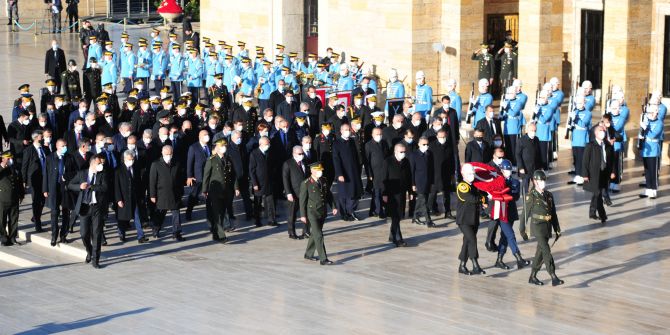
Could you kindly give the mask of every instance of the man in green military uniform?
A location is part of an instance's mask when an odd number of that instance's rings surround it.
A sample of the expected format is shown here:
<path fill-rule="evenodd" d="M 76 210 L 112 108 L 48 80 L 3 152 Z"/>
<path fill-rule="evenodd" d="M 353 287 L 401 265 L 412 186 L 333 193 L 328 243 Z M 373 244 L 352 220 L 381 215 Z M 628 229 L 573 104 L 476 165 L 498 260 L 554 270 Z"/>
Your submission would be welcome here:
<path fill-rule="evenodd" d="M 536 170 L 533 175 L 534 188 L 526 197 L 526 213 L 525 217 L 529 217 L 531 221 L 531 233 L 537 238 L 537 247 L 535 256 L 532 264 L 532 268 L 529 283 L 537 285 L 544 285 L 536 276 L 543 262 L 552 279 L 552 286 L 562 285 L 564 281 L 559 279 L 555 273 L 555 267 L 549 244 L 549 240 L 552 236 L 552 227 L 555 232 L 557 240 L 561 235 L 561 231 L 556 212 L 555 202 L 551 192 L 545 190 L 546 176 L 545 172 L 541 170 Z"/>
<path fill-rule="evenodd" d="M 224 220 L 228 220 L 228 216 L 227 209 L 232 208 L 232 202 L 235 196 L 240 194 L 235 173 L 231 158 L 226 154 L 227 148 L 227 140 L 221 139 L 216 142 L 214 154 L 207 159 L 204 167 L 202 187 L 202 192 L 206 199 L 206 205 L 207 217 L 209 222 L 213 240 L 223 243 L 227 241 L 224 230 Z"/>
<path fill-rule="evenodd" d="M 330 205 L 332 209 L 332 215 L 337 215 L 337 210 L 334 203 L 332 194 L 327 184 L 326 179 L 322 177 L 324 166 L 319 162 L 310 165 L 311 176 L 301 183 L 299 195 L 300 215 L 300 220 L 304 223 L 310 225 L 310 230 L 311 234 L 309 238 L 307 247 L 304 258 L 310 260 L 318 260 L 314 257 L 315 249 L 318 253 L 321 265 L 330 265 L 334 263 L 327 258 L 322 229 L 327 216 L 326 205 Z"/>
<path fill-rule="evenodd" d="M 518 57 L 517 53 L 513 49 L 512 44 L 506 42 L 503 48 L 500 49 L 496 55 L 495 59 L 501 61 L 500 74 L 500 87 L 503 88 L 511 86 L 512 82 L 517 76 L 517 61 Z"/>
<path fill-rule="evenodd" d="M 477 50 L 472 54 L 471 59 L 479 61 L 478 72 L 478 76 L 477 80 L 481 79 L 485 79 L 489 80 L 489 85 L 493 83 L 493 79 L 495 71 L 495 67 L 494 56 L 488 52 L 488 43 L 482 41 L 481 48 Z"/>
<path fill-rule="evenodd" d="M 13 159 L 12 152 L 6 151 L 1 154 L 0 169 L 0 215 L 2 215 L 0 220 L 1 224 L 0 229 L 0 239 L 3 246 L 10 246 L 15 244 L 20 245 L 17 239 L 19 204 L 23 201 L 24 193 L 23 182 L 20 176 L 12 167 Z"/>

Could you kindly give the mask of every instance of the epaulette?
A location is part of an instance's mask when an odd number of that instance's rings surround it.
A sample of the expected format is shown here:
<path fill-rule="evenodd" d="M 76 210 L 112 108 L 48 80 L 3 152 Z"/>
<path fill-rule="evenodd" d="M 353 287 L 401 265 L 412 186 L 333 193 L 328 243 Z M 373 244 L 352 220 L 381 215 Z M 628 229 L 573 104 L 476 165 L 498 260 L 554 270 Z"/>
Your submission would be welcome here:
<path fill-rule="evenodd" d="M 470 185 L 465 182 L 460 182 L 458 185 L 457 190 L 462 193 L 468 193 L 470 190 Z"/>

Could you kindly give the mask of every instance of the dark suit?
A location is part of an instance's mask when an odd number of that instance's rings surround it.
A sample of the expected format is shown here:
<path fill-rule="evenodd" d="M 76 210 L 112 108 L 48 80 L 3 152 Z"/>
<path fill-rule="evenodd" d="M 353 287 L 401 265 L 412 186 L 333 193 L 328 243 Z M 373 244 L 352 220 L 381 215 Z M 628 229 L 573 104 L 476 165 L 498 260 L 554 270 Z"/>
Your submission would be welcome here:
<path fill-rule="evenodd" d="M 450 195 L 453 190 L 453 185 L 456 180 L 455 171 L 456 173 L 454 158 L 455 160 L 454 147 L 450 143 L 450 137 L 447 136 L 445 144 L 440 144 L 437 140 L 429 144 L 429 150 L 432 154 L 433 162 L 434 181 L 428 201 L 430 206 L 432 206 L 435 210 L 437 208 L 436 199 L 439 192 L 443 192 L 443 202 L 445 214 L 451 214 Z"/>
<path fill-rule="evenodd" d="M 181 224 L 179 210 L 181 206 L 181 200 L 184 190 L 184 182 L 180 177 L 180 171 L 179 163 L 172 160 L 168 165 L 162 157 L 151 164 L 149 176 L 149 194 L 150 198 L 156 198 L 155 206 L 156 210 L 154 222 L 154 235 L 158 235 L 162 226 L 168 210 L 170 210 L 172 216 L 173 236 L 177 237 L 181 235 Z"/>
<path fill-rule="evenodd" d="M 369 216 L 378 215 L 381 217 L 386 217 L 382 199 L 383 180 L 381 177 L 384 170 L 385 159 L 389 154 L 389 149 L 386 141 L 382 140 L 379 142 L 372 140 L 365 144 L 365 156 L 368 163 L 366 173 L 368 178 L 372 180 L 372 194 L 373 196 L 370 205 Z"/>
<path fill-rule="evenodd" d="M 142 227 L 142 218 L 146 217 L 146 206 L 142 184 L 143 184 L 140 168 L 135 163 L 130 169 L 124 164 L 120 164 L 115 171 L 114 186 L 114 195 L 115 203 L 123 202 L 123 207 L 116 206 L 116 215 L 118 223 L 119 235 L 125 238 L 126 231 L 129 227 L 130 220 L 134 220 L 134 225 L 137 232 L 137 239 L 140 240 L 145 236 Z"/>
<path fill-rule="evenodd" d="M 501 126 L 499 119 L 495 118 L 489 121 L 489 120 L 483 117 L 476 125 L 475 130 L 481 130 L 484 134 L 484 140 L 489 143 L 493 143 L 493 139 L 494 135 L 498 134 L 498 135 L 502 136 L 503 134 Z M 490 122 L 494 123 L 492 129 Z"/>
<path fill-rule="evenodd" d="M 186 178 L 194 178 L 195 180 L 191 186 L 191 190 L 188 196 L 186 214 L 187 218 L 190 218 L 193 208 L 198 202 L 198 197 L 201 192 L 204 166 L 206 161 L 212 153 L 208 146 L 205 145 L 206 149 L 198 142 L 191 145 L 188 150 L 186 174 Z"/>
<path fill-rule="evenodd" d="M 416 189 L 415 193 L 417 196 L 413 219 L 418 219 L 422 216 L 426 218 L 426 224 L 432 225 L 432 220 L 428 208 L 428 197 L 434 183 L 434 164 L 432 154 L 429 150 L 424 153 L 418 150 L 410 154 L 410 167 L 412 178 L 412 184 Z"/>
<path fill-rule="evenodd" d="M 282 164 L 271 155 L 267 151 L 264 155 L 259 148 L 251 152 L 249 163 L 249 174 L 254 192 L 254 208 L 255 222 L 257 226 L 261 226 L 260 218 L 262 207 L 264 207 L 269 223 L 274 224 L 276 215 L 275 208 L 275 199 L 273 195 L 273 188 L 270 181 L 271 175 L 271 166 L 274 164 Z M 279 182 L 281 183 L 281 178 Z"/>
<path fill-rule="evenodd" d="M 289 201 L 288 216 L 288 232 L 289 236 L 294 237 L 296 236 L 295 227 L 296 216 L 300 207 L 299 202 L 300 185 L 309 175 L 309 167 L 303 162 L 305 161 L 298 162 L 293 159 L 289 159 L 284 162 L 282 170 L 282 178 L 286 195 L 292 195 L 293 201 Z M 303 236 L 308 230 L 307 225 L 303 229 Z"/>
<path fill-rule="evenodd" d="M 285 100 L 279 104 L 275 113 L 275 115 L 279 115 L 285 118 L 287 121 L 289 125 L 293 123 L 293 118 L 294 120 L 295 113 L 299 111 L 299 104 L 295 101 L 291 102 L 291 104 L 290 104 Z"/>
<path fill-rule="evenodd" d="M 46 51 L 45 60 L 45 66 L 44 73 L 46 74 L 54 80 L 56 84 L 56 92 L 58 92 L 60 88 L 61 84 L 61 73 L 65 71 L 67 67 L 66 63 L 65 52 L 59 48 L 55 52 L 52 48 Z"/>
<path fill-rule="evenodd" d="M 238 145 L 231 142 L 227 144 L 227 155 L 232 162 L 235 172 L 235 174 L 243 203 L 247 220 L 250 220 L 253 216 L 253 210 L 251 198 L 249 191 L 249 171 L 247 167 L 249 166 L 249 153 L 246 148 L 246 144 L 244 140 Z M 230 209 L 229 215 L 233 215 L 232 209 Z"/>
<path fill-rule="evenodd" d="M 411 191 L 411 176 L 410 165 L 407 159 L 403 159 L 399 161 L 393 156 L 389 156 L 384 163 L 384 168 L 381 177 L 383 184 L 382 194 L 388 198 L 386 203 L 387 213 L 391 219 L 391 223 L 389 241 L 397 244 L 403 241 L 402 234 L 400 228 L 400 221 L 402 209 L 405 205 L 406 194 Z"/>
<path fill-rule="evenodd" d="M 104 172 L 96 172 L 89 180 L 89 168 L 78 172 L 67 185 L 70 191 L 79 193 L 77 199 L 74 210 L 71 217 L 71 224 L 78 216 L 80 220 L 80 232 L 83 244 L 94 265 L 97 265 L 100 257 L 104 226 L 104 221 L 102 211 L 108 205 L 99 201 L 99 198 L 104 198 L 104 193 L 108 191 L 107 179 Z M 81 183 L 88 183 L 89 187 L 84 190 L 79 189 Z"/>
<path fill-rule="evenodd" d="M 355 141 L 353 138 L 346 140 L 339 137 L 334 141 L 332 149 L 333 164 L 338 187 L 338 205 L 341 217 L 350 219 L 354 216 L 358 206 L 358 199 L 360 199 L 362 192 L 361 169 L 361 165 L 359 161 Z M 338 181 L 341 176 L 345 181 Z"/>
<path fill-rule="evenodd" d="M 41 231 L 41 217 L 45 199 L 43 195 L 43 180 L 46 170 L 46 161 L 49 153 L 48 148 L 40 145 L 38 150 L 34 145 L 28 145 L 24 151 L 23 160 L 21 171 L 22 178 L 31 189 L 32 199 L 32 213 L 36 229 Z"/>
<path fill-rule="evenodd" d="M 270 148 L 269 150 L 273 160 L 269 167 L 269 169 L 271 176 L 270 182 L 272 185 L 275 199 L 283 198 L 283 184 L 281 180 L 282 166 L 284 162 L 292 157 L 292 148 L 299 143 L 293 129 L 289 128 L 285 134 L 282 130 L 278 130 L 270 140 Z"/>
<path fill-rule="evenodd" d="M 70 180 L 77 170 L 73 156 L 66 154 L 61 157 L 55 152 L 47 156 L 46 165 L 46 176 L 43 178 L 42 191 L 48 193 L 46 204 L 51 210 L 51 225 L 52 241 L 55 241 L 56 237 L 60 236 L 61 240 L 64 240 L 69 232 L 70 210 L 72 207 L 72 200 L 67 191 L 67 173 L 71 173 Z M 58 219 L 62 213 L 62 223 L 59 230 Z"/>
<path fill-rule="evenodd" d="M 582 165 L 582 171 L 583 177 L 589 179 L 584 184 L 584 189 L 592 193 L 589 211 L 589 216 L 595 216 L 597 210 L 599 218 L 603 221 L 608 219 L 604 207 L 602 190 L 608 188 L 610 180 L 610 175 L 612 172 L 615 161 L 612 146 L 605 140 L 603 141 L 605 157 L 603 159 L 603 147 L 595 141 L 589 142 L 585 148 Z"/>
<path fill-rule="evenodd" d="M 465 157 L 464 161 L 467 163 L 472 162 L 488 163 L 492 158 L 492 149 L 489 143 L 485 141 L 482 141 L 480 146 L 474 138 L 466 146 L 465 153 Z"/>
<path fill-rule="evenodd" d="M 22 161 L 23 152 L 26 145 L 22 144 L 24 140 L 29 140 L 29 135 L 26 130 L 27 129 L 25 125 L 20 124 L 18 120 L 10 123 L 7 129 L 7 134 L 10 145 L 10 150 L 14 156 L 14 162 L 16 165 L 17 169 L 20 169 Z"/>
<path fill-rule="evenodd" d="M 524 192 L 527 192 L 530 179 L 535 171 L 537 169 L 541 168 L 540 144 L 537 136 L 532 139 L 527 135 L 524 135 L 517 140 L 515 152 L 517 166 L 519 171 L 523 169 L 525 174 L 519 174 L 523 179 L 522 185 Z M 521 224 L 523 225 L 525 220 L 521 220 Z"/>
<path fill-rule="evenodd" d="M 403 133 L 407 130 L 403 127 L 396 129 L 391 126 L 387 126 L 382 131 L 382 136 L 383 140 L 387 142 L 388 147 L 391 152 L 393 152 L 395 144 L 396 144 L 403 140 Z"/>

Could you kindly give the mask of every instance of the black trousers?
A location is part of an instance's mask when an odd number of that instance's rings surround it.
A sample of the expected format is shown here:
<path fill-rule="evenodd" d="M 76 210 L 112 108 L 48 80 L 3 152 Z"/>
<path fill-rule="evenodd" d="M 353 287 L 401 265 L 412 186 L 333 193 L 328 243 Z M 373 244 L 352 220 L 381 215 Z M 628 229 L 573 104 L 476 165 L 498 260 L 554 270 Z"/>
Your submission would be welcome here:
<path fill-rule="evenodd" d="M 615 163 L 614 166 L 613 172 L 615 175 L 615 179 L 611 181 L 611 183 L 618 184 L 620 184 L 622 179 L 623 167 L 623 153 L 620 151 L 614 151 L 613 154 L 613 158 Z"/>
<path fill-rule="evenodd" d="M 67 13 L 68 24 L 70 33 L 75 32 L 79 32 L 79 26 L 78 19 L 79 21 L 78 9 L 77 7 L 69 8 L 68 6 Z"/>
<path fill-rule="evenodd" d="M 154 91 L 158 94 L 163 87 L 164 85 L 164 80 L 162 79 L 154 79 Z"/>
<path fill-rule="evenodd" d="M 658 187 L 658 157 L 645 157 L 643 158 L 645 170 L 645 176 L 646 188 L 649 189 L 656 190 Z"/>
<path fill-rule="evenodd" d="M 428 223 L 432 222 L 429 210 L 428 211 L 429 197 L 429 193 L 420 193 L 416 195 L 416 206 L 413 217 L 414 219 L 418 219 L 422 217 L 426 218 Z"/>
<path fill-rule="evenodd" d="M 504 135 L 504 141 L 505 145 L 504 149 L 505 153 L 505 157 L 511 162 L 513 166 L 517 166 L 515 153 L 516 151 L 516 143 L 519 135 L 513 134 L 515 135 Z"/>
<path fill-rule="evenodd" d="M 338 200 L 340 215 L 344 216 L 348 216 L 353 215 L 356 211 L 358 207 L 358 199 L 351 197 L 345 194 L 341 194 L 338 196 Z"/>
<path fill-rule="evenodd" d="M 154 222 L 154 230 L 158 232 L 160 231 L 163 225 L 165 218 L 167 214 L 168 210 L 164 209 L 156 209 L 154 216 L 155 217 Z M 172 220 L 171 218 L 173 230 L 172 234 L 175 235 L 181 232 L 181 228 L 180 213 L 179 209 L 170 209 Z"/>
<path fill-rule="evenodd" d="M 579 176 L 583 176 L 582 173 L 582 167 L 583 157 L 585 149 L 585 147 L 572 147 L 573 161 L 574 159 L 575 169 L 575 175 Z"/>
<path fill-rule="evenodd" d="M 606 219 L 607 216 L 605 210 L 603 202 L 603 192 L 602 194 L 603 189 L 598 189 L 597 192 L 592 193 L 589 209 L 589 216 L 595 216 L 597 211 L 599 217 L 602 219 Z"/>
<path fill-rule="evenodd" d="M 443 191 L 442 190 L 443 198 L 443 203 L 445 214 L 451 212 L 451 192 L 447 189 L 446 185 Z M 431 191 L 431 192 L 428 197 L 428 202 L 430 206 L 434 209 L 437 209 L 437 200 L 439 191 Z"/>
<path fill-rule="evenodd" d="M 249 186 L 248 177 L 244 177 L 238 180 L 238 185 L 240 192 L 240 197 L 243 201 L 243 205 L 247 219 L 253 218 L 253 208 L 250 191 L 249 190 Z M 231 213 L 232 216 L 232 210 Z"/>
<path fill-rule="evenodd" d="M 369 211 L 370 215 L 374 215 L 383 216 L 385 215 L 385 211 L 384 206 L 382 199 L 382 193 L 381 189 L 377 189 L 373 188 L 372 191 L 372 197 L 370 203 L 370 207 Z"/>
<path fill-rule="evenodd" d="M 181 96 L 182 92 L 182 81 L 171 81 L 172 96 L 176 99 Z"/>
<path fill-rule="evenodd" d="M 199 197 L 198 199 L 200 192 L 201 194 L 202 186 L 202 182 L 197 182 L 196 180 L 195 184 L 192 184 L 190 192 L 187 199 L 187 206 L 186 213 L 191 213 L 193 209 L 193 207 L 197 205 L 198 203 Z"/>
<path fill-rule="evenodd" d="M 36 187 L 33 185 L 31 188 L 32 202 L 31 207 L 32 205 L 32 213 L 34 221 L 35 227 L 41 226 L 41 218 L 43 210 L 45 203 L 45 199 L 43 194 L 41 185 Z"/>
<path fill-rule="evenodd" d="M 549 141 L 539 141 L 540 156 L 541 162 L 541 167 L 544 171 L 548 170 L 548 164 L 550 161 L 549 157 L 552 153 L 551 148 L 550 149 L 551 142 Z"/>
<path fill-rule="evenodd" d="M 390 218 L 391 222 L 389 240 L 393 242 L 398 242 L 403 241 L 403 239 L 400 227 L 401 213 L 401 208 L 404 208 L 405 202 L 405 193 L 401 194 L 394 194 L 388 196 L 388 201 L 386 205 L 387 207 L 386 211 Z"/>
<path fill-rule="evenodd" d="M 297 196 L 293 196 L 294 202 L 288 201 L 288 218 L 287 223 L 289 236 L 296 236 L 295 223 L 298 215 L 299 209 L 299 200 Z M 309 229 L 309 225 L 304 224 L 302 232 L 303 236 L 310 233 Z"/>
<path fill-rule="evenodd" d="M 256 224 L 260 223 L 261 212 L 264 208 L 266 216 L 269 222 L 273 222 L 276 220 L 275 197 L 271 194 L 267 195 L 254 195 L 254 217 Z"/>
<path fill-rule="evenodd" d="M 478 259 L 477 240 L 476 234 L 478 230 L 478 226 L 474 225 L 459 225 L 459 229 L 460 229 L 463 235 L 463 240 L 460 254 L 458 259 L 464 262 L 470 259 Z"/>
<path fill-rule="evenodd" d="M 51 231 L 52 239 L 55 239 L 60 236 L 64 240 L 69 232 L 70 209 L 59 207 L 58 208 L 51 210 Z M 58 224 L 59 216 L 62 217 L 61 225 Z"/>
<path fill-rule="evenodd" d="M 0 242 L 5 242 L 12 239 L 17 238 L 18 226 L 19 203 L 14 204 L 10 203 L 0 202 Z"/>
<path fill-rule="evenodd" d="M 92 262 L 96 265 L 99 261 L 101 250 L 102 238 L 104 226 L 101 211 L 101 206 L 98 204 L 94 204 L 90 205 L 82 204 L 79 212 L 80 228 L 80 232 L 82 240 L 87 252 L 91 257 Z"/>

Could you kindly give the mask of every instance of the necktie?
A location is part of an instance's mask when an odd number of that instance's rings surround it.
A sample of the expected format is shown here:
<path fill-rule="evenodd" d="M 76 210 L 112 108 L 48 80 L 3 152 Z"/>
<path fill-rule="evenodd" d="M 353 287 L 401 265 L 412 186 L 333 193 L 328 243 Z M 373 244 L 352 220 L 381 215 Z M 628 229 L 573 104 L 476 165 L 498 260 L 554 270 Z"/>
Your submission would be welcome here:
<path fill-rule="evenodd" d="M 133 175 L 132 168 L 128 167 L 128 169 L 127 167 L 128 173 L 132 179 L 134 177 Z"/>
<path fill-rule="evenodd" d="M 606 154 L 604 141 L 601 145 L 602 153 L 602 158 L 600 168 L 602 170 L 604 170 L 606 166 Z"/>
<path fill-rule="evenodd" d="M 203 148 L 206 155 L 208 158 L 210 155 L 210 148 L 209 150 L 208 146 L 204 146 Z"/>
<path fill-rule="evenodd" d="M 496 133 L 494 125 L 493 120 L 490 120 L 490 125 L 492 133 L 494 134 Z"/>
<path fill-rule="evenodd" d="M 76 133 L 76 138 L 77 146 L 79 146 L 80 140 L 81 139 L 81 135 L 80 133 Z"/>
<path fill-rule="evenodd" d="M 302 162 L 298 162 L 298 164 L 304 175 L 305 170 L 303 165 Z"/>
<path fill-rule="evenodd" d="M 63 174 L 64 170 L 64 164 L 63 157 L 61 156 L 58 157 L 59 162 L 58 175 L 58 179 L 57 177 L 58 182 L 62 181 Z"/>
<path fill-rule="evenodd" d="M 285 148 L 286 144 L 285 133 L 282 131 L 280 131 L 281 139 L 283 145 Z"/>
<path fill-rule="evenodd" d="M 113 169 L 114 168 L 116 167 L 116 163 L 114 155 L 111 152 L 107 151 L 106 152 L 107 156 L 110 163 Z"/>
<path fill-rule="evenodd" d="M 44 168 L 45 164 L 45 156 L 42 148 L 41 147 L 38 149 L 39 153 L 39 157 L 42 168 Z"/>

